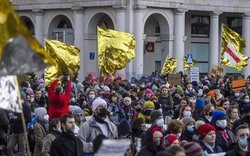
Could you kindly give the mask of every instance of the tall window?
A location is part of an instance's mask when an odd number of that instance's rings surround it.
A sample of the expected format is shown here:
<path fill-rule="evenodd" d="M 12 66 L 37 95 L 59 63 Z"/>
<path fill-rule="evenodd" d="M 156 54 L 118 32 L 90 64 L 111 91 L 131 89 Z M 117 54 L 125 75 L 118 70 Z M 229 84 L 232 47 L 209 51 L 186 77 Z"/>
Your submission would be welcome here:
<path fill-rule="evenodd" d="M 193 15 L 191 18 L 191 36 L 194 37 L 209 37 L 209 28 L 210 20 L 209 16 L 201 16 Z"/>
<path fill-rule="evenodd" d="M 229 27 L 230 28 L 235 31 L 241 35 L 242 33 L 242 18 L 240 17 L 228 17 L 227 20 L 227 24 Z"/>

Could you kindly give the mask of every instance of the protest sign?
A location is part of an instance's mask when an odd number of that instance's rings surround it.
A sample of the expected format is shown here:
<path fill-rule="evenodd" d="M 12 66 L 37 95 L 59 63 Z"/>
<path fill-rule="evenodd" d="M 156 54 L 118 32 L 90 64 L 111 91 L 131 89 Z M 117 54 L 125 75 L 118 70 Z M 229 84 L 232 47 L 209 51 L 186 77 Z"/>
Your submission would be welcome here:
<path fill-rule="evenodd" d="M 226 74 L 225 73 L 224 67 L 220 66 L 218 66 L 214 65 L 211 71 L 211 74 L 214 76 L 218 76 L 222 77 Z"/>
<path fill-rule="evenodd" d="M 100 148 L 96 154 L 94 155 L 97 156 L 123 156 L 126 151 L 131 143 L 132 142 L 128 139 L 124 139 L 114 140 L 108 139 L 110 140 L 103 140 L 102 144 Z"/>
<path fill-rule="evenodd" d="M 232 81 L 232 90 L 235 91 L 239 91 L 245 88 L 246 87 L 246 83 L 245 80 L 234 80 L 236 81 Z"/>
<path fill-rule="evenodd" d="M 16 112 L 22 112 L 21 98 L 20 95 L 17 79 L 17 77 L 12 75 L 13 76 L 4 76 L 0 77 L 0 104 L 1 102 L 0 108 Z"/>
<path fill-rule="evenodd" d="M 188 75 L 191 81 L 191 82 L 195 81 L 199 82 L 199 67 L 191 67 L 189 70 Z"/>
<path fill-rule="evenodd" d="M 179 74 L 168 74 L 168 83 L 171 84 L 180 84 L 181 82 L 181 75 Z"/>

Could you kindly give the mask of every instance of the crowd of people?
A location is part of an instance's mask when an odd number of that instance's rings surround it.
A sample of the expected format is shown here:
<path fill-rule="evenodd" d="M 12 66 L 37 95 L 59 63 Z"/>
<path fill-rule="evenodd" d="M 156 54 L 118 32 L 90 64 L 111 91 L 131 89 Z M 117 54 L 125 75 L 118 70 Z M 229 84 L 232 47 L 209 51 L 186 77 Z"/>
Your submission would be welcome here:
<path fill-rule="evenodd" d="M 22 114 L 0 109 L 0 148 L 1 154 L 10 156 L 17 155 L 27 155 L 29 150 L 31 155 L 38 156 L 74 156 L 93 155 L 98 151 L 104 139 L 128 139 L 132 142 L 124 155 L 129 156 L 137 155 L 140 156 L 207 156 L 218 153 L 228 156 L 250 156 L 250 148 L 249 144 L 250 140 L 249 130 L 250 122 L 250 77 L 246 78 L 246 87 L 240 90 L 233 91 L 232 82 L 237 79 L 243 79 L 242 77 L 224 76 L 226 77 L 213 76 L 209 74 L 201 76 L 199 82 L 195 81 L 191 82 L 188 76 L 181 73 L 181 84 L 168 84 L 168 75 L 160 75 L 157 71 L 148 76 L 142 76 L 139 80 L 134 77 L 130 80 L 122 79 L 121 77 L 113 78 L 111 77 L 94 79 L 92 75 L 88 75 L 82 83 L 75 80 L 70 80 L 69 76 L 62 76 L 46 87 L 43 78 L 39 78 L 34 74 L 27 74 L 27 80 L 20 82 L 20 90 L 23 101 L 23 115 L 26 123 L 22 123 Z M 24 130 L 23 124 L 25 124 L 27 135 Z"/>

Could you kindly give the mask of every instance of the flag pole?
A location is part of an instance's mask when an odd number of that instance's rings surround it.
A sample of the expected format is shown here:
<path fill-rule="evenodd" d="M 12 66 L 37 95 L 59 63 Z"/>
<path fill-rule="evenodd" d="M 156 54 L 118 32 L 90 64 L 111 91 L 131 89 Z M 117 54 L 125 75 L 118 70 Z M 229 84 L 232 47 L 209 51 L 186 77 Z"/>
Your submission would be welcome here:
<path fill-rule="evenodd" d="M 30 153 L 30 149 L 27 135 L 28 135 L 25 124 L 25 120 L 24 115 L 22 110 L 21 114 L 22 124 L 23 122 L 22 126 L 23 124 L 24 134 L 25 139 L 27 150 L 27 156 L 31 156 Z"/>

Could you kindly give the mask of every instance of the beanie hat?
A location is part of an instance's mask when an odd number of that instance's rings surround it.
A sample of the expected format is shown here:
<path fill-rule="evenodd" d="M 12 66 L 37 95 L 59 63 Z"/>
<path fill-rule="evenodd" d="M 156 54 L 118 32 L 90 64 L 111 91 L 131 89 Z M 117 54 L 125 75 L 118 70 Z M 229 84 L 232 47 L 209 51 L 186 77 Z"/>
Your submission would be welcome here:
<path fill-rule="evenodd" d="M 157 131 L 162 132 L 161 129 L 162 128 L 156 127 L 152 127 L 150 131 L 151 138 L 152 136 L 153 138 L 153 134 Z"/>
<path fill-rule="evenodd" d="M 199 120 L 195 122 L 195 129 L 198 129 L 201 125 L 205 124 L 205 122 L 201 120 Z"/>
<path fill-rule="evenodd" d="M 166 146 L 170 146 L 175 140 L 179 140 L 179 138 L 175 135 L 171 134 L 169 135 L 164 138 L 165 144 Z"/>
<path fill-rule="evenodd" d="M 32 89 L 33 88 L 27 88 L 26 93 L 26 94 L 31 95 L 35 94 L 34 93 Z"/>
<path fill-rule="evenodd" d="M 104 86 L 103 89 L 104 91 L 109 92 L 110 92 L 110 88 L 108 86 Z"/>
<path fill-rule="evenodd" d="M 188 124 L 191 122 L 194 122 L 195 124 L 195 120 L 191 117 L 186 117 L 182 119 L 183 124 L 187 125 Z"/>
<path fill-rule="evenodd" d="M 72 115 L 75 116 L 78 114 L 83 114 L 83 110 L 78 106 L 76 106 L 72 111 Z"/>
<path fill-rule="evenodd" d="M 117 127 L 118 135 L 119 136 L 123 136 L 131 133 L 131 128 L 130 124 L 128 120 L 122 120 Z"/>
<path fill-rule="evenodd" d="M 202 139 L 211 131 L 216 131 L 216 129 L 214 128 L 215 127 L 210 124 L 205 124 L 201 125 L 198 129 L 198 134 L 199 134 L 201 139 Z"/>
<path fill-rule="evenodd" d="M 152 95 L 150 99 L 151 101 L 156 100 L 157 100 L 157 97 L 154 95 Z"/>
<path fill-rule="evenodd" d="M 47 113 L 47 112 L 46 108 L 42 107 L 37 107 L 39 108 L 35 108 L 34 112 L 37 118 L 40 120 L 44 119 L 44 117 Z"/>
<path fill-rule="evenodd" d="M 155 106 L 153 102 L 151 101 L 146 101 L 144 104 L 143 108 L 150 108 L 155 109 Z"/>
<path fill-rule="evenodd" d="M 145 92 L 145 94 L 153 94 L 152 90 L 148 88 L 147 88 Z"/>
<path fill-rule="evenodd" d="M 77 90 L 82 91 L 84 91 L 84 87 L 82 83 L 77 83 L 76 86 Z"/>
<path fill-rule="evenodd" d="M 102 104 L 106 105 L 107 107 L 107 102 L 103 99 L 99 97 L 93 101 L 92 106 L 92 111 L 95 112 L 96 108 Z"/>
<path fill-rule="evenodd" d="M 185 149 L 186 156 L 202 156 L 203 154 L 203 150 L 201 146 L 197 143 L 193 142 L 190 142 L 186 144 L 182 147 Z"/>
<path fill-rule="evenodd" d="M 196 103 L 195 101 L 195 105 L 196 107 L 201 109 L 202 108 L 205 106 L 205 102 L 204 102 L 203 98 L 197 98 Z"/>
<path fill-rule="evenodd" d="M 217 120 L 221 118 L 226 118 L 226 113 L 218 110 L 214 111 L 212 114 L 212 118 L 211 123 L 216 123 Z"/>
<path fill-rule="evenodd" d="M 155 91 L 159 88 L 154 84 L 153 84 L 152 89 L 154 91 Z"/>
<path fill-rule="evenodd" d="M 150 114 L 151 123 L 154 123 L 160 116 L 164 116 L 163 115 L 159 110 L 153 110 Z"/>
<path fill-rule="evenodd" d="M 215 94 L 213 90 L 212 90 L 208 92 L 208 94 L 211 98 L 215 98 Z"/>

